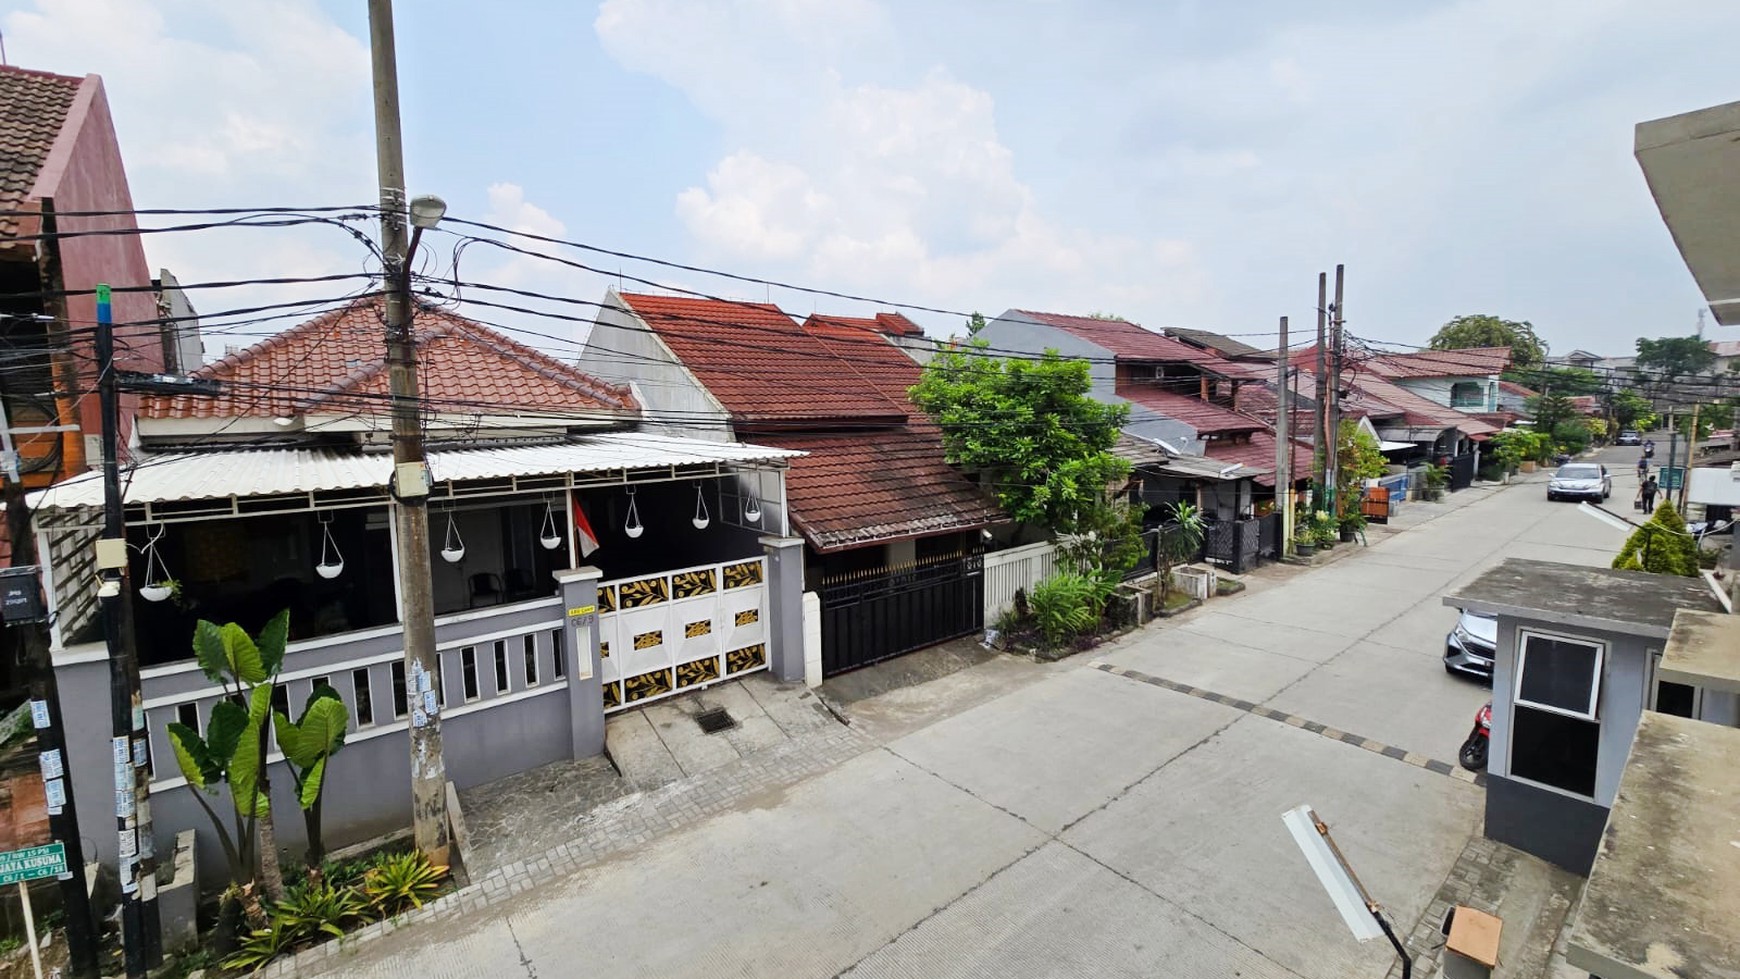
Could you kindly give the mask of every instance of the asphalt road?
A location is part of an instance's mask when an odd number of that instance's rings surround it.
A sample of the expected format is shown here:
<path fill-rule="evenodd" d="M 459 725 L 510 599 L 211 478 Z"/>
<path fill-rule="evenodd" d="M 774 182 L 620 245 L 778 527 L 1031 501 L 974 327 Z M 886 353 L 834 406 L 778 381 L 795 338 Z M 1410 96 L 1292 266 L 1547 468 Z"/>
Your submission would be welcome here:
<path fill-rule="evenodd" d="M 1522 485 L 1457 493 L 1448 506 L 1417 504 L 1408 521 L 1429 520 L 1326 567 L 1258 576 L 1249 590 L 1096 650 L 1038 681 L 892 740 L 820 775 L 491 908 L 434 925 L 405 928 L 321 964 L 338 974 L 377 976 L 914 977 L 991 976 L 1381 977 L 1393 956 L 1382 940 L 1363 946 L 1353 942 L 1283 828 L 1280 813 L 1305 801 L 1318 810 L 1376 898 L 1410 931 L 1479 823 L 1481 789 L 1426 762 L 1451 761 L 1487 689 L 1444 673 L 1439 657 L 1454 616 L 1439 597 L 1506 556 L 1605 565 L 1623 536 L 1568 504 L 1546 502 L 1542 473 Z M 1635 491 L 1634 459 L 1609 449 L 1617 503 Z"/>

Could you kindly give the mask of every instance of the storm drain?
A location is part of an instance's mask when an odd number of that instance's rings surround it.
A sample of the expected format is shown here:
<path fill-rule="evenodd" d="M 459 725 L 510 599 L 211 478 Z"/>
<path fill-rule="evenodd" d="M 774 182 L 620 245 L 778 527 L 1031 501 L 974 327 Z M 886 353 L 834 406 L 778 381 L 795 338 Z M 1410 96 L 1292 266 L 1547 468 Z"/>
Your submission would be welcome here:
<path fill-rule="evenodd" d="M 710 734 L 720 732 L 737 727 L 738 723 L 724 707 L 712 707 L 700 711 L 693 715 L 694 719 L 703 732 Z"/>

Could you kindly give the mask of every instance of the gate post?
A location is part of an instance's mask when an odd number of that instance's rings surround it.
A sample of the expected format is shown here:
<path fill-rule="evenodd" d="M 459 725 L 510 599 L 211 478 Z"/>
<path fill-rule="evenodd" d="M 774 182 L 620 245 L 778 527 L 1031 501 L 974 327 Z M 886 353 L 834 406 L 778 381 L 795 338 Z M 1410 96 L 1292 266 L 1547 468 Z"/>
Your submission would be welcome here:
<path fill-rule="evenodd" d="M 556 571 L 553 575 L 559 584 L 564 612 L 564 626 L 562 630 L 562 651 L 567 663 L 572 758 L 581 759 L 602 753 L 605 745 L 605 723 L 598 638 L 598 585 L 603 573 L 595 566 Z"/>
<path fill-rule="evenodd" d="M 769 671 L 782 682 L 801 682 L 805 675 L 803 604 L 804 578 L 804 542 L 801 538 L 769 537 L 759 539 L 766 553 L 769 620 L 767 632 L 769 647 Z"/>

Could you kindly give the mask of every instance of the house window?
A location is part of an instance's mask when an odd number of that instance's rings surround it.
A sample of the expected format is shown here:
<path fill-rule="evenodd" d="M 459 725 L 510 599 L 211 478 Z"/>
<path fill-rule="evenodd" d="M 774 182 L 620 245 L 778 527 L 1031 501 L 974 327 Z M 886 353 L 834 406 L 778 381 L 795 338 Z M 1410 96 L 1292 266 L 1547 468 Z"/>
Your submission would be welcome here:
<path fill-rule="evenodd" d="M 493 647 L 493 654 L 497 693 L 504 693 L 510 688 L 510 683 L 506 642 L 502 640 L 496 640 Z"/>
<path fill-rule="evenodd" d="M 549 633 L 552 640 L 553 662 L 553 674 L 558 679 L 565 678 L 567 673 L 565 653 L 562 640 L 562 632 L 559 630 Z"/>
<path fill-rule="evenodd" d="M 461 649 L 463 700 L 467 702 L 477 699 L 479 695 L 479 689 L 475 647 L 468 646 Z"/>
<path fill-rule="evenodd" d="M 1510 739 L 1511 748 L 1510 775 L 1587 797 L 1594 797 L 1601 724 L 1597 719 L 1604 648 L 1603 644 L 1524 631 L 1520 632 L 1517 675 Z"/>
<path fill-rule="evenodd" d="M 1460 381 L 1451 385 L 1451 406 L 1455 408 L 1484 409 L 1488 402 L 1488 387 L 1484 382 Z"/>
<path fill-rule="evenodd" d="M 372 695 L 370 684 L 370 671 L 365 668 L 352 670 L 353 702 L 355 706 L 356 723 L 359 728 L 369 726 L 373 724 Z"/>
<path fill-rule="evenodd" d="M 529 634 L 523 637 L 523 648 L 526 682 L 527 687 L 537 686 L 539 682 L 536 649 L 535 634 Z"/>
<path fill-rule="evenodd" d="M 200 722 L 197 703 L 185 703 L 177 706 L 177 720 L 183 725 L 195 731 L 204 734 Z"/>
<path fill-rule="evenodd" d="M 289 698 L 287 686 L 283 684 L 275 684 L 272 689 L 270 697 L 271 709 L 278 713 L 289 714 Z"/>
<path fill-rule="evenodd" d="M 312 695 L 323 687 L 330 687 L 330 677 L 325 675 L 312 678 L 310 688 L 310 695 Z"/>
<path fill-rule="evenodd" d="M 405 668 L 403 661 L 396 661 L 391 664 L 392 687 L 393 699 L 393 715 L 395 719 L 402 719 L 408 714 L 408 705 Z"/>

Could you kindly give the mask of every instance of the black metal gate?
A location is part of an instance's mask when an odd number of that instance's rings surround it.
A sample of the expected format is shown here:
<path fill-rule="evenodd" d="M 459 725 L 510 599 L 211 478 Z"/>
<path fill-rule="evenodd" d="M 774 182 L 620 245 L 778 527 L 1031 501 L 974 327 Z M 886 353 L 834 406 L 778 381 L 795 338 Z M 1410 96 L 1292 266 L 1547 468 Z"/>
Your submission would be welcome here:
<path fill-rule="evenodd" d="M 1449 467 L 1450 471 L 1450 480 L 1449 489 L 1454 492 L 1470 487 L 1475 479 L 1478 454 L 1472 452 L 1451 458 Z"/>
<path fill-rule="evenodd" d="M 1207 522 L 1204 527 L 1203 558 L 1208 561 L 1225 566 L 1235 574 L 1240 574 L 1256 566 L 1261 548 L 1260 520 L 1250 519 Z"/>
<path fill-rule="evenodd" d="M 1277 511 L 1256 519 L 1259 525 L 1259 557 L 1269 560 L 1278 560 L 1282 554 L 1281 541 L 1281 514 Z"/>
<path fill-rule="evenodd" d="M 831 676 L 976 632 L 983 628 L 984 585 L 982 556 L 966 555 L 824 579 L 821 586 L 823 676 Z"/>

